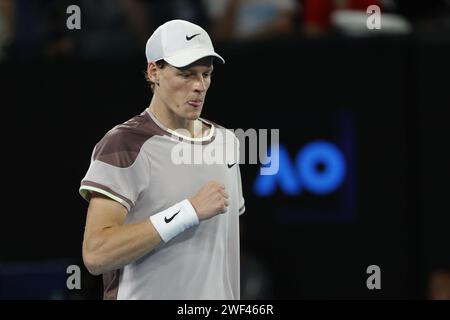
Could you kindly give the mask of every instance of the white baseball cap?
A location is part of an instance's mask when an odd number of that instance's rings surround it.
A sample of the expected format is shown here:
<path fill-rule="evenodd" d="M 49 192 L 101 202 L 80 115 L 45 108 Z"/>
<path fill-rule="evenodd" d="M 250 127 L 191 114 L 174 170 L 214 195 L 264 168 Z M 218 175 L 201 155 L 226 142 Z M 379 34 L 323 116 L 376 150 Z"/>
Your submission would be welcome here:
<path fill-rule="evenodd" d="M 223 63 L 225 63 L 224 59 L 214 51 L 211 39 L 206 31 L 199 26 L 190 22 L 182 20 L 172 20 L 163 24 L 156 29 L 147 42 L 145 51 L 148 62 L 157 61 L 163 59 L 174 67 L 184 67 L 202 58 L 209 56 L 216 57 Z"/>

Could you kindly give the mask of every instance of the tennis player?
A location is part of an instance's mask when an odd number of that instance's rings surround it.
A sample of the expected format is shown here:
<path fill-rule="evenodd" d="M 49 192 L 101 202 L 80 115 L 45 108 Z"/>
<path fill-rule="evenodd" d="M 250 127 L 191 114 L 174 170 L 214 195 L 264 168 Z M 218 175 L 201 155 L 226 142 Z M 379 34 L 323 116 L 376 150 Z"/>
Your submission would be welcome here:
<path fill-rule="evenodd" d="M 238 159 L 238 154 L 224 158 L 232 161 L 208 161 L 186 162 L 174 161 L 174 148 L 204 152 L 206 148 L 220 150 L 230 141 L 237 144 L 237 138 L 231 131 L 200 117 L 211 80 L 215 60 L 224 63 L 224 59 L 215 52 L 209 34 L 199 26 L 183 20 L 173 20 L 159 26 L 149 39 L 146 46 L 147 75 L 153 94 L 149 107 L 140 114 L 110 130 L 95 146 L 88 171 L 82 180 L 79 192 L 89 202 L 82 251 L 84 263 L 91 274 L 103 275 L 104 299 L 240 299 L 239 217 L 245 210 Z"/>

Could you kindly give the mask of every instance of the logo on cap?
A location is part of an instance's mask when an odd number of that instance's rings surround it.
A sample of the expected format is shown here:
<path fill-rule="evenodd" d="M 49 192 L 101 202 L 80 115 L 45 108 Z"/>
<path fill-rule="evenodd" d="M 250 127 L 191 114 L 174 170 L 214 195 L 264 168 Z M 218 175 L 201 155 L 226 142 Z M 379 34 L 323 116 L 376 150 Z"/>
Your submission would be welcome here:
<path fill-rule="evenodd" d="M 191 36 L 186 35 L 186 40 L 189 41 L 193 39 L 195 37 L 199 35 L 200 35 L 200 33 L 196 33 L 198 34 L 195 34 Z"/>

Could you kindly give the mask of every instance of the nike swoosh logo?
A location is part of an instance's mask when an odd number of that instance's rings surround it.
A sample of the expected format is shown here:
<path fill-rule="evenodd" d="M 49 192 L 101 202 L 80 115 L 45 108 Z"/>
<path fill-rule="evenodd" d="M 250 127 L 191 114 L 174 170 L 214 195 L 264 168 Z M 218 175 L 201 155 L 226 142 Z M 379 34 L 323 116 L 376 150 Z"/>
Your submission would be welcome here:
<path fill-rule="evenodd" d="M 197 34 L 195 34 L 191 36 L 187 36 L 186 34 L 186 40 L 189 41 L 195 37 L 201 34 L 199 33 Z"/>
<path fill-rule="evenodd" d="M 228 168 L 229 168 L 233 167 L 236 163 L 236 162 L 232 164 L 227 164 Z"/>
<path fill-rule="evenodd" d="M 166 223 L 168 223 L 173 220 L 173 219 L 180 211 L 179 209 L 178 212 L 176 212 L 173 216 L 169 218 L 165 217 L 165 219 L 164 219 Z"/>

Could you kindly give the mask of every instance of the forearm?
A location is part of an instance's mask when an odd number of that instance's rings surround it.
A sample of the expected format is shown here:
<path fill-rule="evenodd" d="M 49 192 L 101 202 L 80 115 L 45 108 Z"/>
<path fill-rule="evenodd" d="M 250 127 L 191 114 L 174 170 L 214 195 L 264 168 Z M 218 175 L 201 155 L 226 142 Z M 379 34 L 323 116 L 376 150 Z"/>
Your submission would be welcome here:
<path fill-rule="evenodd" d="M 90 273 L 97 275 L 109 271 L 118 269 L 140 258 L 154 249 L 162 242 L 167 242 L 185 230 L 199 224 L 201 220 L 208 219 L 218 214 L 223 213 L 228 205 L 228 195 L 224 190 L 224 185 L 211 181 L 204 186 L 192 199 L 185 199 L 162 211 L 152 214 L 148 219 L 132 224 L 125 224 L 126 210 L 123 206 L 103 195 L 94 193 L 90 201 L 88 212 L 83 245 L 83 260 Z"/>
<path fill-rule="evenodd" d="M 83 246 L 83 257 L 86 265 L 91 273 L 97 275 L 102 273 L 120 268 L 138 259 L 144 255 L 150 252 L 160 244 L 161 238 L 149 219 L 144 219 L 146 220 L 136 223 L 108 227 L 96 233 L 89 238 L 85 238 Z"/>

